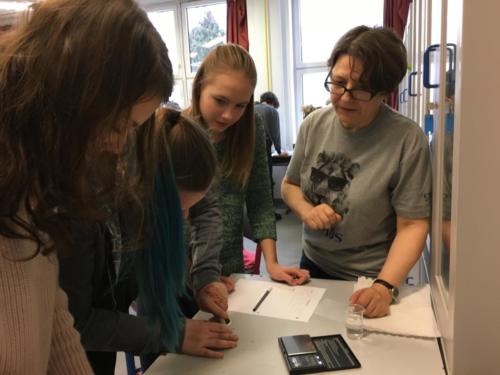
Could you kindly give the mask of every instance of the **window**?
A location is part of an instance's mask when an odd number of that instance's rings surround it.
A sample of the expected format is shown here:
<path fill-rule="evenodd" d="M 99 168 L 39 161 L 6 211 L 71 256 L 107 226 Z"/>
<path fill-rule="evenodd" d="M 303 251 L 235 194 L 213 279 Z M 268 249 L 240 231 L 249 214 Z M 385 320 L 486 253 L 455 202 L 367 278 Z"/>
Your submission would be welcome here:
<path fill-rule="evenodd" d="M 148 12 L 149 19 L 155 27 L 168 47 L 170 59 L 172 63 L 174 75 L 179 75 L 180 66 L 178 50 L 178 42 L 176 32 L 176 11 L 172 9 L 168 10 L 164 10 L 152 12 Z"/>
<path fill-rule="evenodd" d="M 147 6 L 146 10 L 151 21 L 162 37 L 169 50 L 169 56 L 172 63 L 175 80 L 173 92 L 170 100 L 176 102 L 182 108 L 188 107 L 190 101 L 192 81 L 201 62 L 208 52 L 216 46 L 226 42 L 226 20 L 227 16 L 226 1 L 166 1 L 162 3 L 157 3 L 153 6 Z"/>
<path fill-rule="evenodd" d="M 302 106 L 307 105 L 312 105 L 316 107 L 322 107 L 326 105 L 330 97 L 323 87 L 324 80 L 328 72 L 327 61 L 335 43 L 348 30 L 358 25 L 374 26 L 383 24 L 383 16 L 384 0 L 292 0 L 294 67 L 295 95 L 297 106 L 295 115 L 298 125 L 302 120 Z"/>
<path fill-rule="evenodd" d="M 226 39 L 226 3 L 200 5 L 185 5 L 188 31 L 188 41 L 189 73 L 195 74 L 203 59 L 210 50 L 216 46 L 225 43 Z"/>

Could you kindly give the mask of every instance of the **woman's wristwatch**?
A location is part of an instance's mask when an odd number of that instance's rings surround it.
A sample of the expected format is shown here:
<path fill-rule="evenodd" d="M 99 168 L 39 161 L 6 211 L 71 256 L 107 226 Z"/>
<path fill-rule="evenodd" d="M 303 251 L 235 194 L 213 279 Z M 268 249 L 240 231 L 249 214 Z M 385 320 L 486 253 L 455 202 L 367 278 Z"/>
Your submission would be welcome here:
<path fill-rule="evenodd" d="M 388 282 L 382 279 L 377 279 L 372 283 L 376 284 L 374 283 L 380 284 L 386 287 L 390 292 L 392 300 L 391 303 L 396 303 L 398 299 L 399 293 L 399 289 Z"/>

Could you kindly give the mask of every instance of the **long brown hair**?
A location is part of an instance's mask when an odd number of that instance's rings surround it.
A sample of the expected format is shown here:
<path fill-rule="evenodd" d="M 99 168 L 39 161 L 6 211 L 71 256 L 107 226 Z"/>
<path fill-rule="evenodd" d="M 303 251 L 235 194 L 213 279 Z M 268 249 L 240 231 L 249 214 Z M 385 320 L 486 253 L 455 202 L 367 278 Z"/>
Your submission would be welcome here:
<path fill-rule="evenodd" d="M 206 126 L 201 114 L 200 105 L 200 98 L 203 88 L 215 79 L 217 74 L 229 71 L 242 72 L 255 89 L 257 77 L 255 65 L 249 53 L 241 47 L 235 44 L 226 44 L 217 47 L 207 54 L 197 72 L 193 82 L 192 91 L 192 101 L 190 111 L 195 120 Z M 246 184 L 251 171 L 255 149 L 255 134 L 254 101 L 252 96 L 241 118 L 224 132 L 226 145 L 220 164 L 221 174 L 244 186 Z"/>
<path fill-rule="evenodd" d="M 82 219 L 102 218 L 103 208 L 116 197 L 117 187 L 115 178 L 105 180 L 104 176 L 115 176 L 117 161 L 103 162 L 103 153 L 97 147 L 98 141 L 116 129 L 127 126 L 133 104 L 149 98 L 169 98 L 173 82 L 172 70 L 166 47 L 146 15 L 133 0 L 46 0 L 35 4 L 26 23 L 18 27 L 3 40 L 0 57 L 0 235 L 12 238 L 29 238 L 37 242 L 39 250 L 44 243 L 37 231 L 48 232 L 58 248 L 66 245 L 61 216 Z M 26 211 L 28 218 L 21 218 L 19 211 Z"/>
<path fill-rule="evenodd" d="M 181 190 L 191 192 L 202 192 L 209 188 L 216 174 L 218 161 L 214 149 L 209 139 L 208 133 L 199 125 L 175 110 L 166 108 L 161 108 L 156 111 L 157 128 L 165 137 L 165 143 L 167 146 L 177 186 Z"/>

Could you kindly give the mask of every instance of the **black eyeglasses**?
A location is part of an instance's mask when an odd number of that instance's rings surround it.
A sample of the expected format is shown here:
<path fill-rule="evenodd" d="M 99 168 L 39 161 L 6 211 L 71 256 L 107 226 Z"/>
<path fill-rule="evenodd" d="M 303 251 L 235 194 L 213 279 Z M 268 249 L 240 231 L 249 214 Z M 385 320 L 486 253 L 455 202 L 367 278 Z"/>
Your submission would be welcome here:
<path fill-rule="evenodd" d="M 326 178 L 328 178 L 328 186 L 330 190 L 337 191 L 341 191 L 345 186 L 349 182 L 344 178 L 333 176 L 329 176 L 325 174 L 325 173 L 321 171 L 321 167 L 319 168 L 312 167 L 311 170 L 310 179 L 313 183 L 318 184 L 322 182 Z"/>
<path fill-rule="evenodd" d="M 329 80 L 330 76 L 330 72 L 325 79 L 324 84 L 325 89 L 330 93 L 336 95 L 341 96 L 347 92 L 350 94 L 353 99 L 361 101 L 369 101 L 377 94 L 373 92 L 363 89 L 353 88 L 349 89 L 343 85 Z"/>

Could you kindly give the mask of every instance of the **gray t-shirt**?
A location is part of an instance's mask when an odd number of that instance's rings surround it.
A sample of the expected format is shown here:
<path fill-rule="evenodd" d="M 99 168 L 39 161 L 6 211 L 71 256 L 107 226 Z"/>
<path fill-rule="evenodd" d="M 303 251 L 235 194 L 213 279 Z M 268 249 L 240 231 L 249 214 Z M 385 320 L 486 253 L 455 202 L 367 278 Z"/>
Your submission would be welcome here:
<path fill-rule="evenodd" d="M 426 137 L 417 124 L 382 104 L 379 114 L 369 126 L 356 132 L 349 132 L 344 129 L 331 106 L 315 111 L 305 119 L 301 126 L 292 158 L 286 174 L 287 179 L 300 186 L 307 200 L 316 205 L 323 203 L 329 204 L 338 213 L 342 215 L 342 220 L 329 230 L 314 231 L 303 225 L 303 246 L 306 256 L 325 272 L 343 279 L 352 280 L 360 276 L 376 277 L 381 270 L 396 232 L 396 216 L 415 219 L 430 217 L 431 183 L 431 171 L 429 149 Z"/>

